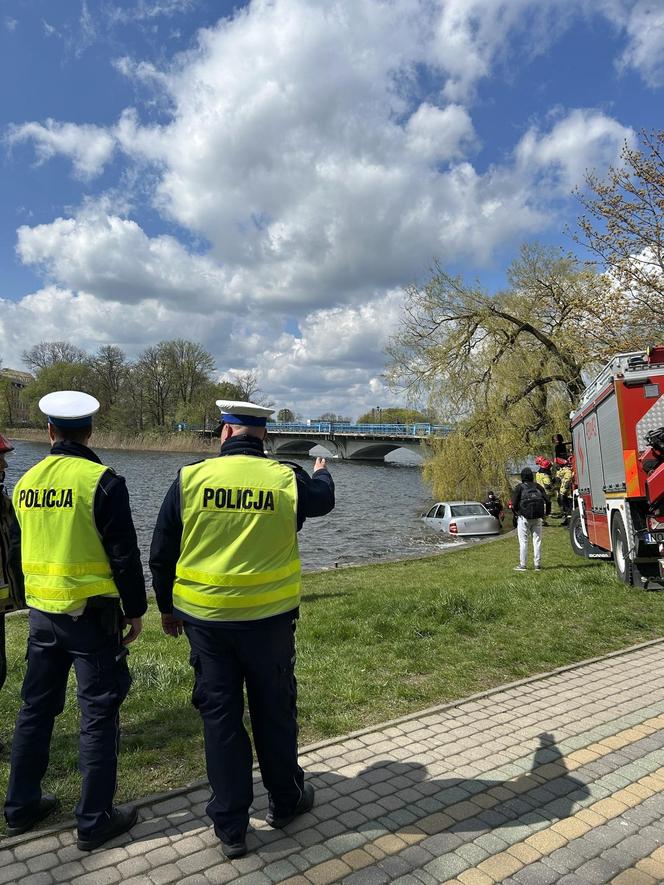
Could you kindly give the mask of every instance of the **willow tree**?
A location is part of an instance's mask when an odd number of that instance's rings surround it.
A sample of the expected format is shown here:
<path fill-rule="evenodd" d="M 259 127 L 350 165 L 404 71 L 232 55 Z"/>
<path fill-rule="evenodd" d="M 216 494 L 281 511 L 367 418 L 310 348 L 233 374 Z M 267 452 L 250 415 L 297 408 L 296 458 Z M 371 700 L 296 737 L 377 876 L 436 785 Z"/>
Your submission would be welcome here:
<path fill-rule="evenodd" d="M 569 413 L 583 391 L 587 375 L 618 349 L 632 342 L 634 334 L 629 305 L 621 291 L 606 278 L 559 251 L 539 245 L 526 245 L 508 271 L 508 288 L 493 295 L 437 267 L 426 285 L 408 289 L 401 327 L 389 346 L 391 380 L 416 396 L 425 397 L 443 421 L 454 424 L 454 432 L 432 443 L 424 471 L 438 497 L 474 497 L 484 495 L 489 488 L 508 492 L 510 467 L 530 455 L 551 449 L 551 434 L 567 430 Z"/>

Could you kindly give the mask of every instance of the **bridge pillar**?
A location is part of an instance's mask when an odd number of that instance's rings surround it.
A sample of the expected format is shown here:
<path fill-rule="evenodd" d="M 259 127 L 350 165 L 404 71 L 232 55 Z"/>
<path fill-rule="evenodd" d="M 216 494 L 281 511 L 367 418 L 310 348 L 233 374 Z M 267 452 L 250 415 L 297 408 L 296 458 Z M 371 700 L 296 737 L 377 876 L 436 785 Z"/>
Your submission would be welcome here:
<path fill-rule="evenodd" d="M 341 460 L 346 460 L 348 457 L 347 451 L 346 440 L 342 438 L 335 438 L 333 444 L 336 448 L 337 457 Z"/>

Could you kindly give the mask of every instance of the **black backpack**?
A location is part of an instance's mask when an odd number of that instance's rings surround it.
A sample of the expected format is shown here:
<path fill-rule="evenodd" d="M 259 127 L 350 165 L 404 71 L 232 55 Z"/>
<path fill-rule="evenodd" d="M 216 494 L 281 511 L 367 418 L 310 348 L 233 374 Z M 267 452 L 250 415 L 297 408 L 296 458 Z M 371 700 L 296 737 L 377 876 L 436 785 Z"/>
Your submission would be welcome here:
<path fill-rule="evenodd" d="M 546 507 L 542 491 L 538 485 L 533 483 L 524 486 L 522 490 L 519 502 L 519 514 L 527 519 L 544 518 Z"/>

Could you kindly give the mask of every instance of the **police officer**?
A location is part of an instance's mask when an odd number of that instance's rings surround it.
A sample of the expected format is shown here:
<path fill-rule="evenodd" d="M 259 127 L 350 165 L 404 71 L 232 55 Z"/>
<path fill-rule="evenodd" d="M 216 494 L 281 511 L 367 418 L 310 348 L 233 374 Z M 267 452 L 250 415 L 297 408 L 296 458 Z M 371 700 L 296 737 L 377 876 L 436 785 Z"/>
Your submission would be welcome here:
<path fill-rule="evenodd" d="M 20 549 L 17 543 L 16 521 L 11 501 L 5 489 L 4 481 L 8 454 L 14 450 L 14 446 L 8 441 L 4 435 L 0 434 L 0 689 L 4 685 L 7 674 L 5 635 L 5 616 L 8 612 L 22 608 L 24 604 L 23 579 L 20 567 Z"/>
<path fill-rule="evenodd" d="M 248 402 L 219 401 L 222 417 L 220 456 L 183 467 L 163 501 L 152 541 L 150 565 L 164 632 L 175 637 L 185 631 L 190 644 L 195 680 L 192 700 L 203 718 L 207 773 L 213 791 L 207 810 L 226 857 L 239 857 L 246 853 L 245 838 L 253 796 L 251 744 L 243 723 L 243 688 L 246 684 L 255 748 L 269 799 L 267 823 L 280 829 L 312 807 L 315 793 L 298 764 L 294 633 L 300 599 L 300 568 L 297 535 L 306 518 L 325 515 L 334 508 L 334 485 L 323 458 L 316 459 L 313 478 L 296 465 L 285 465 L 265 457 L 266 418 L 274 411 Z"/>
<path fill-rule="evenodd" d="M 8 835 L 17 835 L 30 829 L 52 811 L 58 802 L 53 795 L 42 793 L 41 783 L 48 766 L 50 743 L 55 717 L 62 711 L 70 667 L 75 667 L 80 713 L 79 766 L 82 776 L 82 793 L 76 809 L 79 850 L 91 850 L 132 827 L 137 818 L 136 808 L 113 808 L 119 741 L 119 709 L 131 683 L 126 659 L 127 647 L 141 632 L 142 616 L 147 607 L 143 572 L 124 479 L 103 465 L 87 444 L 92 431 L 92 416 L 100 406 L 94 397 L 74 391 L 59 391 L 41 398 L 39 407 L 48 417 L 48 433 L 52 447 L 49 455 L 29 470 L 15 486 L 13 499 L 21 533 L 21 551 L 30 629 L 26 673 L 22 690 L 22 702 L 12 744 L 11 769 L 5 807 Z"/>

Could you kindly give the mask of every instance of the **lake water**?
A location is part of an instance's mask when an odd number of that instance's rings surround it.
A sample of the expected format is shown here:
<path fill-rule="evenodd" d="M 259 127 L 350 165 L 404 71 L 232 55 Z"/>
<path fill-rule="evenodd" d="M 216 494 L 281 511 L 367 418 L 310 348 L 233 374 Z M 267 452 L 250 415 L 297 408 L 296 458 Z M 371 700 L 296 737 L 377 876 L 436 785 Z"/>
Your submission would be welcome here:
<path fill-rule="evenodd" d="M 390 456 L 388 462 L 368 463 L 329 459 L 328 466 L 334 478 L 336 490 L 336 508 L 328 516 L 307 520 L 299 536 L 301 557 L 305 571 L 332 567 L 339 565 L 435 553 L 456 543 L 426 528 L 419 518 L 432 504 L 431 494 L 422 480 L 419 458 L 401 450 Z M 100 450 L 100 459 L 126 478 L 131 500 L 134 520 L 146 570 L 151 536 L 162 500 L 179 468 L 200 458 L 195 454 Z M 15 441 L 16 451 L 10 456 L 6 482 L 10 491 L 20 475 L 48 453 L 48 446 L 36 443 Z M 313 458 L 296 460 L 311 474 Z"/>

